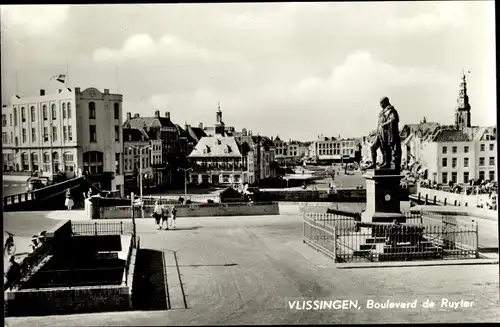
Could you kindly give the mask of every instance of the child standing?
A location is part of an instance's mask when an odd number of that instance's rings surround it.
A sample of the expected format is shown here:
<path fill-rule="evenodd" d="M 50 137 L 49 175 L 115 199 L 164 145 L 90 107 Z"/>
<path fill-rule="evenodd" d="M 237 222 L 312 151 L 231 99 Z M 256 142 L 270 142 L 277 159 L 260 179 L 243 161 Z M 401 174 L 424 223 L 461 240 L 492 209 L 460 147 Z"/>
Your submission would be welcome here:
<path fill-rule="evenodd" d="M 67 189 L 66 192 L 65 206 L 66 206 L 68 211 L 71 211 L 73 206 L 74 206 L 74 202 L 72 198 L 70 189 Z"/>
<path fill-rule="evenodd" d="M 170 229 L 169 228 L 168 223 L 169 213 L 170 215 L 168 206 L 164 205 L 162 208 L 162 221 L 161 223 L 163 228 L 163 225 L 166 225 L 166 230 Z"/>

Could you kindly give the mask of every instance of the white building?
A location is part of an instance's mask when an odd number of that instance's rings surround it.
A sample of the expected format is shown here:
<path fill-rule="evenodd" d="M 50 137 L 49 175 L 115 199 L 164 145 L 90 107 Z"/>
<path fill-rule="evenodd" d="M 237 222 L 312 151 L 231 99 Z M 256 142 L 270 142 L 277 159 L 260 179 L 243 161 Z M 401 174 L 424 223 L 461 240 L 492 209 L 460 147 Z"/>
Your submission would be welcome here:
<path fill-rule="evenodd" d="M 2 132 L 4 170 L 37 171 L 46 176 L 52 176 L 59 172 L 65 172 L 68 177 L 73 177 L 79 169 L 88 173 L 92 179 L 99 182 L 104 190 L 117 190 L 123 192 L 123 155 L 122 124 L 122 94 L 110 94 L 108 88 L 101 92 L 93 87 L 81 91 L 79 87 L 61 89 L 56 93 L 47 95 L 43 89 L 38 96 L 26 97 L 12 96 L 10 105 L 2 108 L 3 127 Z"/>
<path fill-rule="evenodd" d="M 189 172 L 189 182 L 193 184 L 211 184 L 215 185 L 245 182 L 253 183 L 248 178 L 248 173 L 254 173 L 253 155 L 246 155 L 251 149 L 241 149 L 234 137 L 222 136 L 220 134 L 215 136 L 202 137 L 188 157 L 191 162 L 191 167 L 193 170 Z M 247 153 L 242 155 L 242 151 Z"/>

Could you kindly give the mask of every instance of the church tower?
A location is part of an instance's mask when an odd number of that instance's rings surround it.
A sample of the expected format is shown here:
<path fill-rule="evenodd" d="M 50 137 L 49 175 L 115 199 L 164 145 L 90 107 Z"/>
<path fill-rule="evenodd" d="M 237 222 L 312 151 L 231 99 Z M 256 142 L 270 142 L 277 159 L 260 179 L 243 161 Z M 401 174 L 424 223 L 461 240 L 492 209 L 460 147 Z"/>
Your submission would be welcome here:
<path fill-rule="evenodd" d="M 215 130 L 215 134 L 219 134 L 223 136 L 225 135 L 225 125 L 222 119 L 222 112 L 220 108 L 220 101 L 218 104 L 218 109 L 216 113 L 216 119 Z"/>
<path fill-rule="evenodd" d="M 471 127 L 471 116 L 469 98 L 467 94 L 467 84 L 466 77 L 465 73 L 462 73 L 462 80 L 460 84 L 459 91 L 459 95 L 457 101 L 457 106 L 455 112 L 455 125 L 460 128 Z"/>

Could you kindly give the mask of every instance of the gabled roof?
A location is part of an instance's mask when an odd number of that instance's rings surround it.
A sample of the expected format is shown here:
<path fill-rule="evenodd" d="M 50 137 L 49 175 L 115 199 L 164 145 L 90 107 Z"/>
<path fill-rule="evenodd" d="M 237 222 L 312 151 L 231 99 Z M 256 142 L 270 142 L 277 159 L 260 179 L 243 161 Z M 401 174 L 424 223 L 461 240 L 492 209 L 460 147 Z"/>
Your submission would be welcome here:
<path fill-rule="evenodd" d="M 464 130 L 457 129 L 441 128 L 436 131 L 433 135 L 430 141 L 435 142 L 464 142 L 471 141 L 471 139 L 468 134 L 463 131 Z"/>
<path fill-rule="evenodd" d="M 175 125 L 177 129 L 178 133 L 178 135 L 181 137 L 189 137 L 188 132 L 181 127 L 180 125 L 176 124 Z"/>
<path fill-rule="evenodd" d="M 194 127 L 189 127 L 189 128 L 192 132 L 196 138 L 196 141 L 199 141 L 201 138 L 206 137 L 208 136 L 202 128 Z"/>
<path fill-rule="evenodd" d="M 225 137 L 218 135 L 211 137 L 202 137 L 197 144 L 189 156 L 190 158 L 197 157 L 203 157 L 207 158 L 218 157 L 234 158 L 238 158 L 242 156 L 237 142 L 234 137 Z"/>
<path fill-rule="evenodd" d="M 124 126 L 123 131 L 123 140 L 124 142 L 149 140 L 150 138 L 146 132 L 141 128 L 125 128 Z"/>
<path fill-rule="evenodd" d="M 129 119 L 124 122 L 123 127 L 130 126 L 128 127 L 141 128 L 149 128 L 157 126 L 166 127 L 171 127 L 175 128 L 176 126 L 169 118 L 163 117 L 134 117 L 130 119 Z"/>

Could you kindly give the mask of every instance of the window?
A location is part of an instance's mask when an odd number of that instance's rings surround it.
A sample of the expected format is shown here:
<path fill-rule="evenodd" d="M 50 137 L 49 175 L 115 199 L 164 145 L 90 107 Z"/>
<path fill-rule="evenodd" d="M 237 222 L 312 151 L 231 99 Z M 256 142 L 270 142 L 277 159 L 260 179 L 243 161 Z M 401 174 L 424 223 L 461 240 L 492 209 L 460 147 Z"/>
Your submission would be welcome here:
<path fill-rule="evenodd" d="M 36 115 L 35 112 L 35 107 L 33 106 L 31 106 L 30 110 L 31 118 L 31 122 L 35 122 Z"/>
<path fill-rule="evenodd" d="M 66 117 L 66 104 L 64 103 L 62 103 L 62 118 L 65 119 Z"/>
<path fill-rule="evenodd" d="M 67 104 L 67 118 L 70 119 L 71 117 L 71 104 L 69 101 Z"/>
<path fill-rule="evenodd" d="M 4 128 L 7 124 L 6 114 L 2 114 L 2 125 Z"/>
<path fill-rule="evenodd" d="M 14 126 L 17 126 L 17 110 L 15 106 L 14 109 Z"/>
<path fill-rule="evenodd" d="M 26 116 L 25 107 L 21 107 L 21 114 L 22 122 L 26 122 Z"/>
<path fill-rule="evenodd" d="M 448 147 L 444 146 L 442 148 L 442 154 L 447 154 L 447 148 Z"/>
<path fill-rule="evenodd" d="M 480 144 L 480 151 L 485 151 L 485 144 Z"/>
<path fill-rule="evenodd" d="M 75 164 L 74 163 L 74 155 L 71 153 L 65 153 L 63 154 L 64 166 L 64 171 L 69 172 L 73 172 Z"/>
<path fill-rule="evenodd" d="M 469 146 L 464 146 L 464 153 L 469 153 Z"/>
<path fill-rule="evenodd" d="M 495 157 L 489 157 L 489 165 L 491 166 L 495 165 Z"/>
<path fill-rule="evenodd" d="M 469 181 L 469 172 L 464 172 L 463 175 L 463 183 L 468 183 Z"/>
<path fill-rule="evenodd" d="M 68 140 L 71 141 L 72 141 L 72 126 L 68 126 Z"/>
<path fill-rule="evenodd" d="M 12 126 L 12 114 L 9 114 L 9 125 Z"/>
<path fill-rule="evenodd" d="M 34 171 L 38 171 L 39 169 L 38 157 L 37 153 L 33 153 L 31 154 L 32 170 Z"/>
<path fill-rule="evenodd" d="M 114 103 L 114 117 L 115 121 L 117 119 L 119 119 L 120 113 L 119 115 L 120 110 L 119 107 L 119 103 Z"/>
<path fill-rule="evenodd" d="M 457 166 L 457 158 L 452 158 L 452 168 L 456 168 Z"/>
<path fill-rule="evenodd" d="M 442 167 L 447 167 L 447 158 L 442 158 Z"/>
<path fill-rule="evenodd" d="M 63 140 L 66 141 L 67 141 L 67 126 L 63 126 Z"/>
<path fill-rule="evenodd" d="M 452 153 L 457 153 L 457 146 L 453 146 L 452 149 Z"/>
<path fill-rule="evenodd" d="M 2 132 L 2 142 L 3 144 L 8 143 L 8 139 L 7 141 L 8 136 L 7 132 Z"/>
<path fill-rule="evenodd" d="M 483 171 L 479 171 L 479 179 L 483 179 L 484 181 L 485 176 L 485 172 Z"/>
<path fill-rule="evenodd" d="M 464 158 L 464 167 L 467 167 L 465 168 L 469 167 L 469 158 Z"/>
<path fill-rule="evenodd" d="M 50 158 L 49 153 L 45 152 L 43 155 L 43 170 L 46 171 L 50 171 Z"/>
<path fill-rule="evenodd" d="M 115 164 L 116 168 L 115 172 L 118 176 L 120 173 L 120 155 L 121 154 L 117 153 L 115 155 Z"/>
<path fill-rule="evenodd" d="M 26 130 L 24 127 L 22 130 L 22 143 L 25 143 L 26 141 Z"/>
<path fill-rule="evenodd" d="M 479 160 L 479 166 L 484 166 L 485 164 L 485 158 L 484 157 L 480 157 Z"/>
<path fill-rule="evenodd" d="M 96 112 L 95 103 L 93 102 L 89 102 L 88 106 L 89 110 L 89 119 L 95 119 L 96 117 Z"/>
<path fill-rule="evenodd" d="M 443 184 L 447 184 L 448 182 L 448 176 L 447 172 L 443 172 L 442 175 L 442 182 Z"/>
<path fill-rule="evenodd" d="M 65 153 L 63 156 L 65 162 L 73 162 L 74 160 L 74 155 L 70 153 Z"/>
<path fill-rule="evenodd" d="M 115 141 L 118 142 L 120 141 L 120 127 L 117 125 L 115 125 Z"/>
<path fill-rule="evenodd" d="M 491 181 L 494 181 L 495 179 L 495 171 L 489 171 L 489 178 L 487 178 Z"/>
<path fill-rule="evenodd" d="M 23 153 L 21 157 L 22 165 L 22 170 L 25 171 L 29 171 L 29 162 L 28 155 L 27 153 Z"/>
<path fill-rule="evenodd" d="M 54 126 L 52 128 L 52 141 L 55 142 L 57 141 L 57 128 L 58 127 Z"/>
<path fill-rule="evenodd" d="M 457 172 L 452 172 L 451 177 L 451 179 L 453 183 L 457 183 Z"/>
<path fill-rule="evenodd" d="M 48 127 L 44 127 L 44 142 L 48 142 L 49 140 L 49 138 Z"/>
<path fill-rule="evenodd" d="M 193 175 L 195 174 L 191 175 L 191 183 L 198 183 L 198 175 Z"/>
<path fill-rule="evenodd" d="M 43 114 L 43 119 L 45 122 L 48 118 L 47 106 L 45 105 L 44 104 L 42 108 Z"/>
<path fill-rule="evenodd" d="M 58 152 L 54 152 L 52 153 L 53 167 L 53 172 L 59 172 L 59 164 L 60 164 L 59 160 L 59 156 Z"/>
<path fill-rule="evenodd" d="M 489 145 L 489 149 L 490 151 L 494 151 L 494 143 L 490 143 Z"/>
<path fill-rule="evenodd" d="M 83 154 L 84 170 L 90 172 L 90 174 L 102 174 L 103 172 L 103 152 L 91 151 Z"/>
<path fill-rule="evenodd" d="M 56 105 L 54 104 L 52 104 L 51 107 L 52 120 L 56 120 Z"/>
<path fill-rule="evenodd" d="M 32 132 L 31 137 L 33 143 L 36 142 L 36 128 L 32 128 Z"/>
<path fill-rule="evenodd" d="M 89 125 L 89 130 L 90 142 L 97 142 L 96 129 L 96 125 Z"/>

